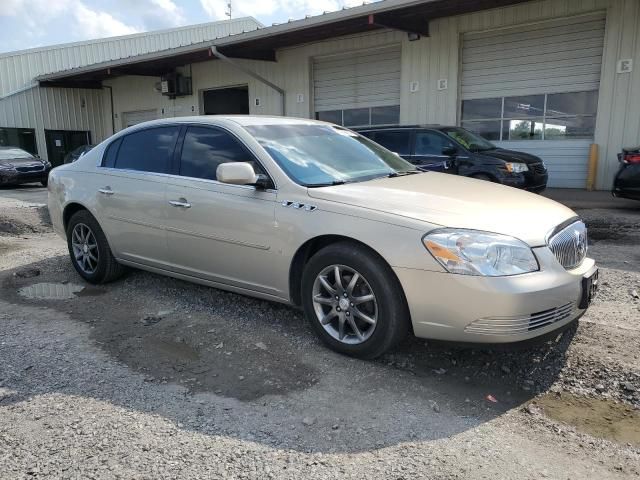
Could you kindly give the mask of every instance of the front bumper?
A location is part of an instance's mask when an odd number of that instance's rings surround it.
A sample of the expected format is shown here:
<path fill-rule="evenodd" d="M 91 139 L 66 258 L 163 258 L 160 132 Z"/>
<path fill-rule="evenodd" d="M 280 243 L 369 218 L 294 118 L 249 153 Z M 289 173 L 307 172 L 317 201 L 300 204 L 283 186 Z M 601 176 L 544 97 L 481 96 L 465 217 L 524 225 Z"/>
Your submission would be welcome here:
<path fill-rule="evenodd" d="M 578 307 L 582 293 L 582 278 L 595 269 L 595 261 L 587 257 L 578 268 L 568 271 L 562 267 L 547 246 L 533 249 L 540 264 L 540 271 L 527 274 L 505 277 L 491 277 L 471 276 L 404 268 L 393 268 L 404 290 L 409 306 L 415 335 L 422 338 L 475 343 L 505 343 L 523 341 L 546 334 L 564 326 L 582 315 L 585 310 Z"/>
<path fill-rule="evenodd" d="M 537 193 L 546 189 L 548 180 L 548 173 L 541 173 L 529 172 L 527 173 L 520 173 L 516 174 L 504 173 L 498 178 L 499 182 L 505 185 L 514 187 Z"/>
<path fill-rule="evenodd" d="M 27 183 L 41 182 L 47 180 L 49 172 L 49 170 L 40 170 L 42 171 L 30 172 L 4 171 L 0 174 L 0 185 L 17 185 Z"/>

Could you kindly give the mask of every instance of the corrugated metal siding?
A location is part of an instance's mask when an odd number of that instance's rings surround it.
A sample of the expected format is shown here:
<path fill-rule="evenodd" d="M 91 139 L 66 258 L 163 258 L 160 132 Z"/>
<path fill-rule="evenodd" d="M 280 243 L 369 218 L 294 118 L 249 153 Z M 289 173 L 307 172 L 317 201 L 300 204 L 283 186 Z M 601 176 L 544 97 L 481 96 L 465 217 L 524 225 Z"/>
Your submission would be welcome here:
<path fill-rule="evenodd" d="M 517 141 L 493 142 L 503 148 L 530 153 L 543 159 L 547 165 L 549 173 L 548 187 L 577 188 L 586 188 L 587 162 L 591 140 L 554 140 L 552 141 Z"/>
<path fill-rule="evenodd" d="M 462 99 L 485 98 L 500 96 L 593 90 L 597 90 L 599 86 L 605 31 L 605 12 L 559 19 L 503 30 L 465 34 L 463 38 L 461 88 Z"/>
<path fill-rule="evenodd" d="M 42 48 L 4 54 L 0 54 L 0 97 L 32 83 L 34 77 L 45 74 L 112 60 L 193 44 L 256 29 L 259 25 L 254 19 L 247 17 L 228 21 L 215 22 L 176 29 L 138 34 Z"/>
<path fill-rule="evenodd" d="M 48 88 L 37 87 L 0 101 L 0 126 L 27 128 L 35 128 L 38 152 L 43 158 L 47 158 L 44 129 L 65 130 L 90 130 L 93 141 L 102 141 L 110 132 L 110 127 L 105 118 L 103 93 L 99 90 Z"/>
<path fill-rule="evenodd" d="M 319 111 L 391 105 L 400 105 L 401 46 L 397 45 L 389 48 L 369 50 L 341 55 L 317 58 L 313 62 L 314 101 L 315 111 Z"/>

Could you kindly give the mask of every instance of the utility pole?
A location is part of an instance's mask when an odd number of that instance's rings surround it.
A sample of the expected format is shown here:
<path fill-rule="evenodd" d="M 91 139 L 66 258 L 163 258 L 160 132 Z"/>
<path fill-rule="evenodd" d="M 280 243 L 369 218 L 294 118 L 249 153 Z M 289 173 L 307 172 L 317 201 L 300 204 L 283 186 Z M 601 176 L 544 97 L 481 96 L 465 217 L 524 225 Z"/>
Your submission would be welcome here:
<path fill-rule="evenodd" d="M 228 10 L 225 13 L 225 15 L 229 17 L 230 20 L 232 17 L 232 5 L 231 0 L 229 0 L 228 4 L 227 2 L 227 6 Z"/>

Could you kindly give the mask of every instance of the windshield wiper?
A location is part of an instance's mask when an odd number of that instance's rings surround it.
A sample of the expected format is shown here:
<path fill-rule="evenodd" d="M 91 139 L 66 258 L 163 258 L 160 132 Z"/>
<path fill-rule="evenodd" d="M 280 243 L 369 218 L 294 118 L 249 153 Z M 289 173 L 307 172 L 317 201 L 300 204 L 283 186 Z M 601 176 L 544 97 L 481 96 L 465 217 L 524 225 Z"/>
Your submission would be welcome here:
<path fill-rule="evenodd" d="M 417 170 L 410 170 L 412 171 L 397 172 L 393 172 L 386 175 L 389 178 L 393 178 L 410 175 L 421 173 L 425 173 L 423 171 Z"/>
<path fill-rule="evenodd" d="M 310 184 L 306 184 L 304 185 L 308 188 L 314 188 L 331 186 L 342 185 L 346 183 L 346 181 L 342 180 L 335 180 L 331 182 L 320 183 Z"/>

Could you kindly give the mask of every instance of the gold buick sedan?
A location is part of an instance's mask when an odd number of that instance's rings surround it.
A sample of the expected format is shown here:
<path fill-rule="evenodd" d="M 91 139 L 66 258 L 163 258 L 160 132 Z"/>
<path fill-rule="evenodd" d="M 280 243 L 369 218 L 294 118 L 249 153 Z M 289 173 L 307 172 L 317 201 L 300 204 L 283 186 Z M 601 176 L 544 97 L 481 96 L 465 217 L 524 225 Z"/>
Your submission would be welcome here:
<path fill-rule="evenodd" d="M 571 209 L 537 195 L 480 180 L 418 170 L 396 154 L 347 129 L 323 122 L 280 117 L 248 116 L 202 116 L 158 120 L 129 127 L 101 143 L 76 162 L 55 168 L 49 176 L 49 208 L 54 228 L 67 241 L 71 260 L 78 273 L 89 283 L 113 282 L 129 266 L 247 295 L 300 306 L 314 331 L 331 349 L 360 358 L 375 358 L 394 346 L 409 332 L 423 338 L 482 343 L 515 342 L 550 333 L 583 315 L 596 291 L 598 274 L 594 260 L 587 258 L 587 232 L 584 224 Z"/>

